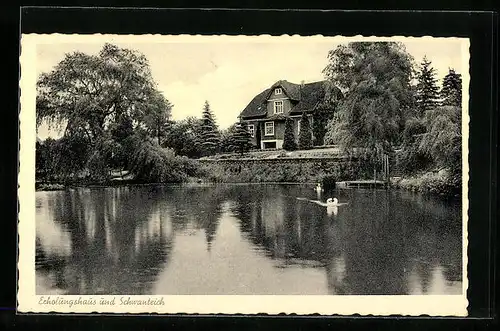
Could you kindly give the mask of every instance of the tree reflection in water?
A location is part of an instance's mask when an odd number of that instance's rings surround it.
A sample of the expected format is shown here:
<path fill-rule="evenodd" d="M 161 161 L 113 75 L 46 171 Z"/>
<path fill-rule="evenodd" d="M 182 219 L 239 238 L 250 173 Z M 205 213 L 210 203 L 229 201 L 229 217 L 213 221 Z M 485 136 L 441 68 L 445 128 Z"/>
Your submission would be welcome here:
<path fill-rule="evenodd" d="M 454 294 L 461 293 L 461 232 L 460 211 L 436 199 L 426 198 L 431 203 L 414 201 L 406 196 L 401 197 L 405 192 L 363 190 L 329 192 L 340 196 L 350 204 L 339 208 L 337 214 L 328 214 L 325 208 L 304 200 L 297 201 L 296 197 L 315 199 L 308 189 L 290 186 L 265 188 L 265 193 L 260 192 L 262 188 L 247 188 L 246 193 L 237 195 L 233 212 L 241 221 L 241 229 L 255 245 L 263 246 L 268 256 L 281 261 L 280 267 L 297 265 L 311 267 L 325 266 L 330 294 L 376 294 L 383 295 L 439 293 L 443 289 L 436 284 L 434 290 L 430 288 L 432 283 L 438 283 L 443 277 Z"/>
<path fill-rule="evenodd" d="M 53 222 L 69 233 L 70 237 L 67 244 L 71 246 L 71 253 L 67 255 L 43 247 L 43 241 L 39 236 L 37 250 L 38 270 L 54 281 L 51 285 L 62 290 L 67 294 L 147 294 L 152 283 L 159 272 L 167 262 L 173 236 L 173 232 L 165 227 L 165 215 L 161 213 L 162 208 L 160 200 L 154 198 L 155 192 L 125 188 L 107 189 L 84 189 L 47 193 L 48 197 L 40 197 L 46 199 L 48 209 L 53 211 Z M 40 259 L 54 261 L 50 264 L 40 263 Z"/>
<path fill-rule="evenodd" d="M 175 271 L 163 274 L 176 279 L 162 279 L 161 286 L 157 286 L 160 273 L 174 264 L 178 266 L 195 261 L 190 243 L 205 246 L 209 254 L 195 257 L 207 265 L 226 261 L 210 253 L 221 254 L 221 245 L 237 249 L 229 261 L 238 264 L 236 269 L 259 273 L 259 281 L 269 282 L 261 286 L 267 291 L 280 282 L 274 283 L 272 278 L 281 279 L 282 271 L 293 269 L 297 286 L 308 281 L 306 272 L 301 276 L 300 270 L 320 270 L 326 277 L 324 294 L 460 294 L 462 278 L 461 208 L 434 198 L 396 191 L 350 190 L 325 192 L 321 198 L 335 197 L 350 204 L 338 208 L 337 213 L 329 213 L 325 207 L 298 198 L 319 199 L 311 188 L 297 185 L 216 185 L 212 186 L 146 186 L 71 190 L 63 192 L 37 192 L 37 225 L 36 258 L 38 294 L 60 292 L 70 294 L 150 294 L 180 277 Z M 222 218 L 226 224 L 235 224 L 241 236 L 231 236 L 218 228 Z M 175 240 L 184 240 L 180 253 L 174 250 Z M 253 255 L 253 270 L 248 270 L 244 266 Z M 193 266 L 182 272 L 204 272 Z M 227 282 L 236 281 L 230 277 L 231 269 L 225 269 L 229 276 Z M 262 265 L 263 259 L 272 263 L 269 267 Z M 227 284 L 228 288 L 239 288 L 239 284 Z M 203 291 L 203 284 L 195 284 L 198 290 Z M 249 277 L 240 278 L 254 285 Z M 190 242 L 185 236 L 195 235 Z M 212 284 L 224 284 L 212 279 Z M 209 277 L 218 277 L 215 271 Z"/>

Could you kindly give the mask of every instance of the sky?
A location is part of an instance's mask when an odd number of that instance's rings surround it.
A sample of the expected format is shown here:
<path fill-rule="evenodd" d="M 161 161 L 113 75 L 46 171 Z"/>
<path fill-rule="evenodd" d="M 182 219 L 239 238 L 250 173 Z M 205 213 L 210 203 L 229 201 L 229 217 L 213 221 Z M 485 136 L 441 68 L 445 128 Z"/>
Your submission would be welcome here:
<path fill-rule="evenodd" d="M 296 83 L 317 81 L 324 79 L 322 71 L 327 64 L 327 55 L 330 50 L 347 41 L 319 36 L 313 37 L 237 37 L 223 36 L 215 38 L 196 36 L 172 36 L 153 42 L 122 39 L 97 39 L 89 37 L 88 41 L 79 38 L 77 43 L 65 38 L 62 42 L 38 43 L 36 47 L 36 72 L 37 76 L 44 72 L 48 72 L 64 58 L 65 54 L 77 51 L 89 54 L 97 54 L 106 41 L 118 46 L 135 50 L 145 55 L 149 62 L 154 79 L 166 98 L 173 104 L 172 119 L 179 120 L 189 116 L 201 117 L 204 101 L 208 101 L 220 127 L 226 128 L 235 122 L 239 114 L 253 97 L 279 80 L 285 80 Z M 457 39 L 431 38 L 421 39 L 414 38 L 403 41 L 407 50 L 419 64 L 425 54 L 436 70 L 440 85 L 449 68 L 453 68 L 463 74 L 461 44 Z M 38 129 L 38 137 L 44 139 L 49 136 L 57 137 L 61 134 L 49 129 L 44 125 Z"/>

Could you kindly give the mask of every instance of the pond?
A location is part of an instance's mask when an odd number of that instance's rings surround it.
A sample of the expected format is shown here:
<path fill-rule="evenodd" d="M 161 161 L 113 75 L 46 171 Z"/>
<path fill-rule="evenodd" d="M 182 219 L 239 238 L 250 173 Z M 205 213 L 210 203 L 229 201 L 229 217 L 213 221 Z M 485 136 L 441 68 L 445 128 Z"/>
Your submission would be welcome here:
<path fill-rule="evenodd" d="M 228 185 L 207 186 L 135 186 L 104 188 L 82 188 L 36 193 L 36 294 L 122 294 L 139 295 L 160 294 L 238 294 L 393 295 L 416 294 L 462 294 L 462 224 L 460 203 L 398 190 L 335 190 L 318 195 L 311 185 Z M 333 208 L 326 208 L 314 200 L 325 202 L 330 196 L 348 204 Z"/>

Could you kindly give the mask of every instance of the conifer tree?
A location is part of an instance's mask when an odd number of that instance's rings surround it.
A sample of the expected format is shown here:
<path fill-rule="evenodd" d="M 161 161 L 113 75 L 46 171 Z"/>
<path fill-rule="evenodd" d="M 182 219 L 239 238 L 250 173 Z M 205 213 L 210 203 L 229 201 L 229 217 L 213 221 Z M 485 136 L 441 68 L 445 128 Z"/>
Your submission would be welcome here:
<path fill-rule="evenodd" d="M 291 118 L 287 117 L 285 123 L 284 140 L 283 145 L 283 149 L 287 150 L 288 151 L 292 151 L 297 149 L 297 145 L 295 139 L 294 131 L 293 126 L 294 121 Z"/>
<path fill-rule="evenodd" d="M 301 119 L 299 138 L 299 149 L 310 149 L 312 146 L 312 136 L 309 118 L 306 113 L 307 112 L 303 112 Z"/>
<path fill-rule="evenodd" d="M 418 78 L 417 89 L 417 105 L 419 112 L 419 116 L 424 116 L 425 112 L 429 110 L 435 109 L 438 104 L 439 93 L 439 89 L 437 85 L 436 73 L 435 69 L 431 65 L 432 63 L 424 56 L 417 78 Z"/>
<path fill-rule="evenodd" d="M 234 137 L 236 130 L 236 128 L 237 124 L 232 124 L 228 129 L 221 132 L 221 140 L 220 145 L 222 153 L 223 152 L 233 152 L 235 149 L 234 141 Z"/>
<path fill-rule="evenodd" d="M 234 133 L 232 137 L 231 142 L 234 147 L 234 150 L 242 155 L 246 152 L 250 150 L 252 145 L 251 144 L 250 139 L 251 141 L 251 136 L 249 132 L 245 123 L 240 122 L 236 124 Z"/>
<path fill-rule="evenodd" d="M 201 136 L 201 143 L 204 155 L 211 155 L 217 152 L 218 147 L 220 142 L 219 132 L 213 115 L 209 104 L 206 100 L 203 109 L 202 117 Z"/>
<path fill-rule="evenodd" d="M 460 74 L 456 73 L 454 69 L 449 69 L 449 73 L 444 77 L 443 81 L 443 85 L 441 91 L 441 97 L 443 98 L 442 102 L 444 106 L 456 106 L 460 107 L 462 102 L 462 79 Z"/>

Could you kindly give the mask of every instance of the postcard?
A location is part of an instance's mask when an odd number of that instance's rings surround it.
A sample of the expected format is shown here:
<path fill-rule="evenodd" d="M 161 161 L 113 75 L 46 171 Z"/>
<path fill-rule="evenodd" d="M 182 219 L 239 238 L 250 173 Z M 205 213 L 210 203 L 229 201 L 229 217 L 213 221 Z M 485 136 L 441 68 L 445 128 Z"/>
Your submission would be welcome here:
<path fill-rule="evenodd" d="M 127 35 L 23 34 L 21 42 L 20 97 L 18 311 L 24 313 L 58 312 L 62 313 L 271 314 L 467 316 L 468 127 L 469 43 L 468 38 L 328 36 Z"/>

